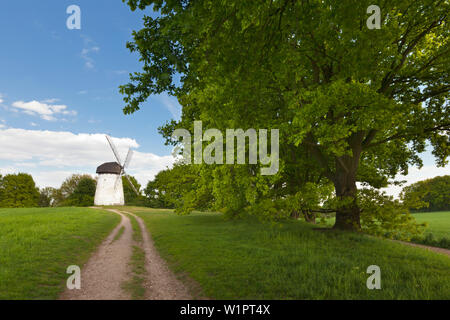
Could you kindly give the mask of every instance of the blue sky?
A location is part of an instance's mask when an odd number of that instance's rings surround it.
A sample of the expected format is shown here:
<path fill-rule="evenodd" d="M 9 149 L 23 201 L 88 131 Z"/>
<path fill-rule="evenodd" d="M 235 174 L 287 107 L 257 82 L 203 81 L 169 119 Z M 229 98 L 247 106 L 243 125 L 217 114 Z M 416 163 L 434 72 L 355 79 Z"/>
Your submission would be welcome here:
<path fill-rule="evenodd" d="M 38 117 L 20 113 L 14 114 L 4 109 L 0 109 L 0 118 L 8 120 L 8 126 L 33 129 L 61 130 L 74 132 L 107 133 L 117 137 L 132 137 L 138 140 L 142 148 L 158 154 L 166 154 L 170 150 L 164 146 L 162 138 L 157 132 L 157 127 L 173 116 L 164 102 L 169 97 L 150 99 L 141 111 L 131 116 L 125 116 L 122 112 L 123 102 L 117 86 L 127 83 L 129 72 L 140 71 L 140 65 L 137 54 L 131 54 L 125 46 L 127 41 L 131 39 L 131 31 L 140 29 L 143 13 L 139 11 L 133 12 L 121 1 L 102 0 L 88 1 L 67 1 L 59 0 L 29 1 L 2 1 L 0 5 L 0 37 L 2 45 L 0 52 L 0 92 L 3 96 L 4 103 L 9 104 L 19 101 L 45 101 L 57 99 L 56 104 L 65 105 L 71 110 L 76 111 L 77 115 L 61 121 L 46 121 Z M 81 30 L 69 30 L 66 26 L 67 15 L 66 8 L 72 4 L 76 4 L 81 8 L 82 18 Z M 177 103 L 172 97 L 172 103 Z"/>
<path fill-rule="evenodd" d="M 142 106 L 141 110 L 130 116 L 126 116 L 121 112 L 124 104 L 118 89 L 119 85 L 127 83 L 129 73 L 142 70 L 137 54 L 131 54 L 126 47 L 126 42 L 130 40 L 132 31 L 141 29 L 144 12 L 140 11 L 132 12 L 121 0 L 70 0 L 46 0 L 38 1 L 27 0 L 19 2 L 1 1 L 0 7 L 0 173 L 27 172 L 31 173 L 40 187 L 49 186 L 57 187 L 70 173 L 86 173 L 95 174 L 95 168 L 103 162 L 114 160 L 103 134 L 111 134 L 122 153 L 126 153 L 128 147 L 134 147 L 137 151 L 129 169 L 143 185 L 159 171 L 172 163 L 171 148 L 164 145 L 164 141 L 156 129 L 170 119 L 179 117 L 181 108 L 175 99 L 166 95 L 152 97 Z M 413 169 L 407 179 L 411 182 L 438 175 L 450 174 L 450 167 L 436 168 L 429 152 L 423 155 L 425 167 L 420 171 Z M 78 5 L 81 10 L 81 30 L 69 30 L 65 24 L 69 16 L 65 10 L 71 5 Z M 147 9 L 146 14 L 155 15 L 153 11 Z"/>
<path fill-rule="evenodd" d="M 100 0 L 91 1 L 85 0 L 72 1 L 56 0 L 33 1 L 29 0 L 20 2 L 6 1 L 0 2 L 0 39 L 2 44 L 0 54 L 0 129 L 22 129 L 21 133 L 3 133 L 3 139 L 13 139 L 10 135 L 23 140 L 25 136 L 32 140 L 39 140 L 39 132 L 72 133 L 76 139 L 79 134 L 108 134 L 138 148 L 141 153 L 163 157 L 170 155 L 171 149 L 164 145 L 164 141 L 156 129 L 168 120 L 179 117 L 181 108 L 175 99 L 166 95 L 151 98 L 140 111 L 127 117 L 121 112 L 124 104 L 118 89 L 119 85 L 127 83 L 129 72 L 140 71 L 141 67 L 137 54 L 131 54 L 126 47 L 126 42 L 130 40 L 132 31 L 141 29 L 144 12 L 140 11 L 132 12 L 122 1 Z M 46 157 L 38 152 L 27 154 L 22 150 L 15 150 L 23 156 L 0 157 L 1 173 L 32 171 L 39 185 L 50 184 L 56 186 L 70 171 L 96 173 L 92 162 L 79 161 L 77 166 L 59 165 L 61 177 L 54 173 L 51 179 L 42 177 L 55 168 L 43 161 Z M 69 30 L 65 24 L 69 16 L 65 10 L 73 3 L 81 8 L 81 30 Z M 77 143 L 60 147 L 61 152 L 79 152 L 83 144 L 82 139 Z M 48 148 L 48 143 L 42 140 L 33 143 L 42 149 Z M 110 150 L 103 149 L 105 161 L 112 161 Z M 166 157 L 161 169 L 170 162 Z M 146 14 L 154 15 L 154 11 L 146 10 Z M 126 138 L 135 140 L 130 143 Z M 101 141 L 106 145 L 106 139 Z"/>

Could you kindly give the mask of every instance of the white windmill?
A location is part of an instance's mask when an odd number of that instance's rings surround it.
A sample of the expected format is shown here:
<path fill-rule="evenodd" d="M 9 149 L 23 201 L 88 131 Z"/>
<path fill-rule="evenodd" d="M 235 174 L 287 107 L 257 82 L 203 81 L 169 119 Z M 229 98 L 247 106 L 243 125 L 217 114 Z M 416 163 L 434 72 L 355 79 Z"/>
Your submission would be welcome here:
<path fill-rule="evenodd" d="M 110 137 L 106 136 L 108 142 L 116 158 L 117 162 L 110 162 L 102 164 L 97 168 L 96 172 L 99 176 L 98 177 L 97 186 L 95 195 L 94 204 L 100 206 L 123 205 L 125 204 L 122 180 L 122 176 L 126 177 L 134 191 L 139 195 L 139 192 L 137 191 L 128 175 L 126 174 L 125 169 L 129 164 L 132 158 L 133 152 L 130 148 L 123 164 L 117 150 Z"/>

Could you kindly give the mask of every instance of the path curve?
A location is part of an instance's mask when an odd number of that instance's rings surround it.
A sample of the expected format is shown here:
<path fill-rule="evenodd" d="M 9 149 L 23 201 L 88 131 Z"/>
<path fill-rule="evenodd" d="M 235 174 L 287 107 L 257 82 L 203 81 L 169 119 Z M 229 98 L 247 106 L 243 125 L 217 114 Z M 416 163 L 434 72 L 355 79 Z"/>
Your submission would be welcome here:
<path fill-rule="evenodd" d="M 126 300 L 131 299 L 131 294 L 122 289 L 122 285 L 129 277 L 130 268 L 128 263 L 130 261 L 132 249 L 132 229 L 130 219 L 118 210 L 107 209 L 121 216 L 121 222 L 103 242 L 97 250 L 91 257 L 81 271 L 81 289 L 65 290 L 59 298 L 63 300 Z M 116 235 L 123 226 L 125 228 L 123 233 L 118 240 L 114 240 Z"/>

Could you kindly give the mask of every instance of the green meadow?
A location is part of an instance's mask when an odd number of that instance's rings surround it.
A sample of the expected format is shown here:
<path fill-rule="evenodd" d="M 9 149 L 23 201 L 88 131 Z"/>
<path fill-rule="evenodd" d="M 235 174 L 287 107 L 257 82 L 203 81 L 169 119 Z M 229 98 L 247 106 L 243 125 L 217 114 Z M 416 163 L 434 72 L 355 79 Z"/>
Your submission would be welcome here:
<path fill-rule="evenodd" d="M 100 243 L 112 230 L 116 226 L 120 219 L 116 214 L 98 210 L 82 208 L 45 208 L 41 209 L 0 209 L 0 299 L 57 299 L 59 294 L 64 290 L 67 277 L 66 270 L 69 265 L 75 265 L 82 266 Z"/>
<path fill-rule="evenodd" d="M 412 214 L 418 223 L 427 222 L 428 225 L 424 235 L 431 234 L 438 240 L 443 239 L 441 238 L 446 238 L 450 239 L 450 211 L 443 211 L 439 212 L 432 212 L 418 213 Z"/>
<path fill-rule="evenodd" d="M 299 221 L 292 221 L 271 225 L 250 219 L 235 221 L 226 220 L 219 213 L 197 213 L 186 216 L 178 216 L 171 211 L 132 207 L 126 207 L 121 209 L 134 212 L 144 220 L 160 253 L 168 262 L 170 267 L 189 288 L 195 298 L 230 299 L 450 299 L 450 259 L 443 255 L 385 240 L 354 233 L 313 230 L 313 225 Z M 83 265 L 101 242 L 119 222 L 120 217 L 107 211 L 79 208 L 47 208 L 43 209 L 0 209 L 0 299 L 56 299 L 64 289 L 67 277 L 66 270 L 69 265 Z M 443 213 L 415 214 L 417 220 L 423 219 L 429 223 L 429 230 L 438 237 L 448 234 L 447 216 Z M 366 286 L 368 275 L 366 271 L 369 265 L 378 265 L 381 270 L 381 290 L 369 290 Z"/>
<path fill-rule="evenodd" d="M 180 278 L 188 284 L 195 296 L 217 299 L 450 299 L 450 259 L 446 256 L 425 250 L 359 234 L 333 231 L 321 231 L 313 230 L 314 226 L 300 221 L 292 221 L 275 225 L 263 224 L 255 220 L 226 221 L 221 214 L 211 213 L 198 213 L 186 216 L 179 216 L 168 210 L 157 210 L 138 208 L 127 208 L 143 218 L 161 254 Z M 369 265 L 378 265 L 381 270 L 382 290 L 367 290 L 366 282 L 369 275 L 366 271 Z"/>

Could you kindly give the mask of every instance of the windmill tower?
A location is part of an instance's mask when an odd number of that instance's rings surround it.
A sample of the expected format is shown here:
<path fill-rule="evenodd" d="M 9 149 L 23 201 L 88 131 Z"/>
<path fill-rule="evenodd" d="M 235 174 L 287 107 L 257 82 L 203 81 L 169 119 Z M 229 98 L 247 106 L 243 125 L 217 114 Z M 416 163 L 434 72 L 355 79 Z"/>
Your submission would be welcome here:
<path fill-rule="evenodd" d="M 124 205 L 125 203 L 122 180 L 122 176 L 126 177 L 134 191 L 139 195 L 139 192 L 137 191 L 128 175 L 126 174 L 125 169 L 129 164 L 133 155 L 133 151 L 129 149 L 125 162 L 122 164 L 119 154 L 110 137 L 106 136 L 108 142 L 116 158 L 117 162 L 111 162 L 105 163 L 99 166 L 96 171 L 98 178 L 96 191 L 95 195 L 94 204 L 100 206 Z"/>

